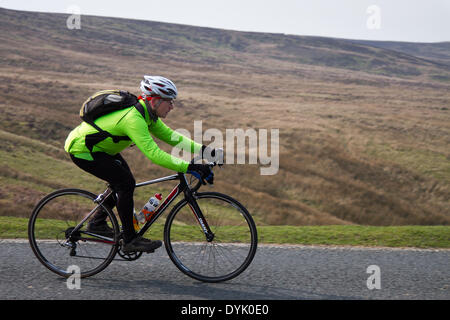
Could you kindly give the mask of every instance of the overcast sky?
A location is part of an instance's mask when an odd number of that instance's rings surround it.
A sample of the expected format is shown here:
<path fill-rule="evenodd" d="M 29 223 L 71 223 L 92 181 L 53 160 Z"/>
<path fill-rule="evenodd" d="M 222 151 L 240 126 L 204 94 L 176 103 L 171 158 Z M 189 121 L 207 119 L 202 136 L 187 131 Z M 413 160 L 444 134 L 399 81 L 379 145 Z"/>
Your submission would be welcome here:
<path fill-rule="evenodd" d="M 36 1 L 0 0 L 0 7 L 19 10 L 68 13 L 68 9 L 74 6 L 80 10 L 82 23 L 82 14 L 149 20 L 244 31 L 268 32 L 301 35 L 311 35 L 355 39 L 404 41 L 419 42 L 431 42 L 450 41 L 450 0 L 270 0 L 148 0 L 144 1 L 132 0 L 117 1 L 113 0 L 40 0 Z"/>

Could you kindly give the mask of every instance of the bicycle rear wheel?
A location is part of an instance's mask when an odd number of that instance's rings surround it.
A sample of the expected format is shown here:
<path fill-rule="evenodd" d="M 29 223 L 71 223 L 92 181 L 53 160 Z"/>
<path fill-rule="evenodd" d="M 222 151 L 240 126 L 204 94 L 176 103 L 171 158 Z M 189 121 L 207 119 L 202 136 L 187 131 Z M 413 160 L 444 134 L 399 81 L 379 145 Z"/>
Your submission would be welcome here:
<path fill-rule="evenodd" d="M 72 275 L 73 265 L 79 268 L 81 277 L 86 277 L 94 275 L 108 266 L 115 256 L 118 248 L 119 228 L 117 220 L 113 213 L 108 209 L 102 206 L 105 212 L 106 222 L 114 231 L 115 235 L 110 238 L 86 231 L 90 217 L 77 232 L 72 232 L 77 225 L 96 207 L 94 200 L 97 196 L 87 191 L 76 189 L 63 189 L 54 192 L 43 198 L 35 207 L 29 220 L 28 229 L 29 242 L 35 255 L 44 266 L 61 276 L 68 277 Z"/>
<path fill-rule="evenodd" d="M 187 201 L 183 199 L 174 207 L 167 218 L 164 233 L 165 245 L 169 256 L 180 271 L 193 278 L 205 282 L 217 282 L 229 280 L 241 274 L 249 265 L 253 259 L 257 248 L 257 231 L 253 219 L 244 206 L 229 196 L 213 192 L 195 194 L 195 198 L 199 207 L 203 214 L 206 221 L 198 221 Z M 208 224 L 215 237 L 207 240 L 200 224 Z"/>

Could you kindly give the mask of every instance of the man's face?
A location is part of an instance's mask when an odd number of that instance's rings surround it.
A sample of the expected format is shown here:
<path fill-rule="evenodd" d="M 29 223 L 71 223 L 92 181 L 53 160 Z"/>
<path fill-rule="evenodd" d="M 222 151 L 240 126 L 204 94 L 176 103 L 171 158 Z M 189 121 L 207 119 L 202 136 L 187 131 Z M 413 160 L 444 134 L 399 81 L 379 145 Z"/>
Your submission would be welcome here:
<path fill-rule="evenodd" d="M 152 102 L 153 109 L 158 117 L 165 118 L 166 118 L 167 114 L 174 108 L 174 104 L 173 99 L 169 99 L 157 98 L 158 99 L 153 99 Z"/>

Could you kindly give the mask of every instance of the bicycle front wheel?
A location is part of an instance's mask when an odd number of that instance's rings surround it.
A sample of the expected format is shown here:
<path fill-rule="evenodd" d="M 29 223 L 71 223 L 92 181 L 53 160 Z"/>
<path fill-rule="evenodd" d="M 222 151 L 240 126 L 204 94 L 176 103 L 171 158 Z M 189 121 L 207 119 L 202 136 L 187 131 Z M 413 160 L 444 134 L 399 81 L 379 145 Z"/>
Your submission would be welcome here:
<path fill-rule="evenodd" d="M 87 191 L 76 189 L 63 189 L 54 192 L 43 198 L 35 207 L 29 220 L 28 229 L 29 242 L 35 255 L 44 266 L 61 276 L 68 277 L 75 272 L 79 272 L 81 277 L 91 276 L 106 268 L 113 259 L 116 253 L 119 234 L 119 226 L 116 218 L 110 210 L 102 206 L 106 223 L 114 230 L 115 236 L 110 238 L 87 231 L 87 225 L 93 214 L 85 222 L 79 230 L 73 232 L 74 228 L 78 226 L 83 219 L 91 213 L 96 206 L 94 202 L 95 195 Z"/>
<path fill-rule="evenodd" d="M 249 265 L 253 259 L 257 248 L 257 231 L 253 219 L 244 206 L 234 199 L 226 195 L 213 192 L 195 194 L 195 199 L 206 221 L 199 221 L 187 201 L 183 200 L 174 207 L 166 220 L 164 236 L 166 249 L 170 258 L 181 271 L 192 278 L 205 282 L 217 282 L 229 280 L 241 274 Z M 207 239 L 201 224 L 207 224 L 214 235 L 213 239 Z"/>

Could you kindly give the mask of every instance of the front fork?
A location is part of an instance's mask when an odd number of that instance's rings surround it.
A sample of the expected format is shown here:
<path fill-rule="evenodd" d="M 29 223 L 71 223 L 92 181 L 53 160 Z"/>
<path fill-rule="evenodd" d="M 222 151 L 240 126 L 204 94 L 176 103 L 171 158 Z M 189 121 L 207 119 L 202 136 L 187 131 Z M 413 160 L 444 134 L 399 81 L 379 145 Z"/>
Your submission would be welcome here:
<path fill-rule="evenodd" d="M 215 236 L 213 232 L 211 230 L 194 196 L 190 191 L 189 189 L 185 191 L 185 196 L 189 206 L 191 210 L 195 216 L 203 231 L 208 242 L 212 242 Z"/>
<path fill-rule="evenodd" d="M 196 190 L 193 191 L 190 187 L 185 174 L 179 172 L 180 182 L 180 189 L 184 192 L 185 198 L 192 212 L 195 216 L 203 231 L 208 242 L 212 242 L 214 238 L 214 234 L 211 230 L 196 200 L 195 196 Z"/>

